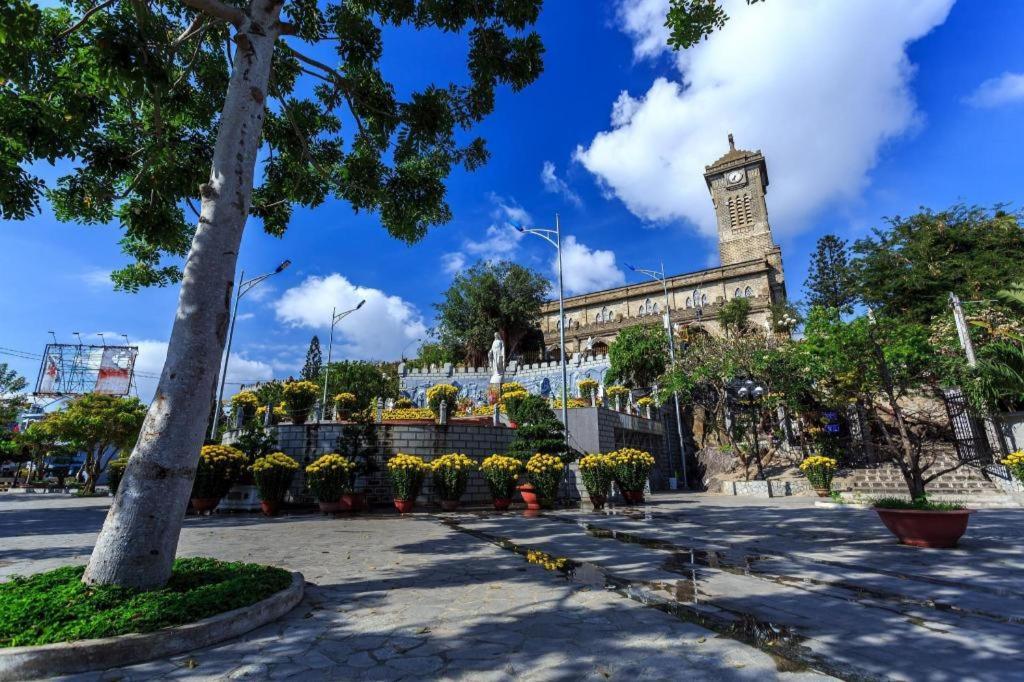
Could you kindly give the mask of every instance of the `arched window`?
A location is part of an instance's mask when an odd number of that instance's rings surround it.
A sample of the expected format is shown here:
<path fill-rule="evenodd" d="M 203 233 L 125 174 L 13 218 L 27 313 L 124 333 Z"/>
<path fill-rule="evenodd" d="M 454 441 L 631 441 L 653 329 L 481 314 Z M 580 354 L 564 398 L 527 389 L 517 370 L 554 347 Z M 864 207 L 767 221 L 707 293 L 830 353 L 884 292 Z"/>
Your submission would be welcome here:
<path fill-rule="evenodd" d="M 653 314 L 659 314 L 660 312 L 658 303 L 654 303 L 653 306 L 653 311 L 652 309 Z"/>
<path fill-rule="evenodd" d="M 685 300 L 685 308 L 690 309 L 694 306 L 693 305 L 692 298 L 688 296 Z"/>
<path fill-rule="evenodd" d="M 748 298 L 753 297 L 753 291 L 751 287 L 747 286 L 744 292 L 744 296 Z"/>
<path fill-rule="evenodd" d="M 694 306 L 701 306 L 701 295 L 699 290 L 695 289 L 692 293 L 692 297 Z"/>
<path fill-rule="evenodd" d="M 708 303 L 708 299 L 706 294 L 701 294 L 701 305 L 705 307 Z"/>
<path fill-rule="evenodd" d="M 738 287 L 737 287 L 734 292 L 734 298 L 738 298 L 742 296 L 742 292 L 740 288 Z"/>
<path fill-rule="evenodd" d="M 604 323 L 612 321 L 613 317 L 613 311 L 607 307 L 603 307 L 597 316 L 596 321 L 600 323 Z"/>

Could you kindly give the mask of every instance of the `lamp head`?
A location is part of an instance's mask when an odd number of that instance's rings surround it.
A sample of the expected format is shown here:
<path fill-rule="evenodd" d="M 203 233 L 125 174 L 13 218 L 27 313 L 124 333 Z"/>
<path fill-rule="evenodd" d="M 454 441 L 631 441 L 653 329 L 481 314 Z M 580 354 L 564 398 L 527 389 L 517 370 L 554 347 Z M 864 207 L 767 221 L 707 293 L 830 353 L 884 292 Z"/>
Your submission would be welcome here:
<path fill-rule="evenodd" d="M 636 267 L 635 266 L 628 263 L 624 263 L 625 266 L 630 270 L 635 272 L 636 271 Z"/>
<path fill-rule="evenodd" d="M 365 304 L 366 300 L 364 299 L 365 300 L 361 300 L 354 310 L 358 310 L 359 309 Z"/>
<path fill-rule="evenodd" d="M 512 227 L 521 233 L 525 232 L 525 228 L 521 224 L 515 223 L 510 223 Z"/>

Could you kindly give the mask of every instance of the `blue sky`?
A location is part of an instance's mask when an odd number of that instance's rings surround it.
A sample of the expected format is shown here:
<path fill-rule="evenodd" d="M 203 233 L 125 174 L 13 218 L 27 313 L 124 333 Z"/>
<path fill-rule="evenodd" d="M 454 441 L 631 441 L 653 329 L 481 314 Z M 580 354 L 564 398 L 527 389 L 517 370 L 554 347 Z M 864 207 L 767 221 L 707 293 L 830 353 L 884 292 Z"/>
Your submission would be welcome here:
<path fill-rule="evenodd" d="M 1019 159 L 1024 151 L 1024 51 L 1019 49 L 1024 4 L 1008 0 L 989 2 L 926 0 L 855 2 L 771 0 L 751 6 L 727 2 L 732 19 L 723 31 L 684 55 L 665 49 L 662 19 L 666 0 L 547 0 L 538 27 L 547 48 L 544 75 L 522 93 L 500 92 L 495 113 L 476 131 L 488 140 L 492 160 L 476 173 L 456 172 L 449 184 L 454 219 L 411 248 L 389 238 L 373 215 L 354 215 L 345 203 L 331 202 L 313 211 L 298 211 L 284 239 L 268 237 L 251 221 L 244 240 L 239 266 L 254 274 L 272 269 L 285 257 L 295 264 L 243 299 L 231 365 L 233 382 L 297 374 L 311 334 L 325 338 L 331 305 L 345 308 L 366 297 L 368 304 L 340 325 L 334 357 L 395 359 L 431 327 L 435 303 L 457 270 L 480 258 L 507 257 L 552 275 L 552 249 L 539 240 L 519 239 L 506 223 L 517 218 L 548 226 L 558 211 L 567 240 L 567 285 L 576 293 L 632 281 L 624 262 L 655 266 L 661 258 L 672 273 L 699 269 L 717 261 L 710 202 L 701 178 L 702 168 L 726 150 L 726 133 L 733 132 L 739 147 L 764 151 L 770 171 L 769 212 L 776 239 L 782 247 L 790 296 L 799 299 L 814 241 L 826 231 L 857 239 L 888 216 L 959 202 L 1021 206 Z M 0 277 L 8 323 L 0 330 L 0 351 L 40 353 L 52 329 L 63 342 L 98 332 L 124 333 L 141 345 L 140 372 L 157 375 L 173 317 L 177 288 L 117 294 L 105 277 L 122 263 L 116 226 L 88 227 L 57 223 L 49 213 L 23 223 L 0 223 L 0 245 L 7 256 Z M 463 40 L 400 32 L 387 38 L 384 71 L 405 91 L 434 80 L 460 79 L 465 72 Z M 0 357 L 34 381 L 38 361 L 6 354 Z M 154 381 L 143 375 L 139 394 L 148 399 Z"/>

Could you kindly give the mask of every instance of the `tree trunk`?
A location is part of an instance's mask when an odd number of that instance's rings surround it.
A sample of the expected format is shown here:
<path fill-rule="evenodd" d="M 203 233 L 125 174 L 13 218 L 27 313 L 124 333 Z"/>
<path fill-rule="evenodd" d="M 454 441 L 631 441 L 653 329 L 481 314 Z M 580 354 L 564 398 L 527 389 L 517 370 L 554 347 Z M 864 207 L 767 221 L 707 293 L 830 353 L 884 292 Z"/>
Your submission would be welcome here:
<path fill-rule="evenodd" d="M 235 36 L 237 47 L 214 152 L 209 182 L 201 187 L 202 211 L 185 267 L 177 311 L 160 380 L 137 442 L 83 578 L 86 583 L 112 584 L 149 590 L 165 584 L 169 577 L 194 476 L 225 341 L 238 250 L 250 204 L 255 163 L 264 121 L 264 107 L 274 46 L 280 31 L 278 1 L 256 0 Z"/>

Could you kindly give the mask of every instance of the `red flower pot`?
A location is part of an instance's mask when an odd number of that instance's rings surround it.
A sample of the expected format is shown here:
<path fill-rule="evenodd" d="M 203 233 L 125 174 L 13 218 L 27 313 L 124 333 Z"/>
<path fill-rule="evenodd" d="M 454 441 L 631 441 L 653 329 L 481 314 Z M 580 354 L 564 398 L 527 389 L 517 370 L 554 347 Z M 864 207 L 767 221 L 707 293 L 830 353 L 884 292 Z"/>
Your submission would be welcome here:
<path fill-rule="evenodd" d="M 594 510 L 600 510 L 604 508 L 606 501 L 606 496 L 602 495 L 589 495 L 590 499 L 593 506 Z"/>
<path fill-rule="evenodd" d="M 333 514 L 345 510 L 345 504 L 339 499 L 338 501 L 328 502 L 318 502 L 319 507 L 321 512 L 327 514 Z"/>
<path fill-rule="evenodd" d="M 196 513 L 201 514 L 212 513 L 218 505 L 220 501 L 220 497 L 213 497 L 209 498 L 191 498 L 190 500 L 192 507 Z"/>
<path fill-rule="evenodd" d="M 262 512 L 264 516 L 273 517 L 278 515 L 279 513 L 281 502 L 279 501 L 271 501 L 261 500 L 260 504 Z"/>
<path fill-rule="evenodd" d="M 459 500 L 442 500 L 440 503 L 443 511 L 447 511 L 449 512 L 457 510 L 459 506 Z"/>
<path fill-rule="evenodd" d="M 645 502 L 645 498 L 643 490 L 635 491 L 622 490 L 622 496 L 627 504 L 642 504 Z"/>
<path fill-rule="evenodd" d="M 413 500 L 401 500 L 395 499 L 394 504 L 399 513 L 406 514 L 412 512 L 414 507 L 415 501 Z"/>
<path fill-rule="evenodd" d="M 541 505 L 540 500 L 536 490 L 532 485 L 528 484 L 517 486 L 517 490 L 519 491 L 528 510 L 541 510 Z"/>
<path fill-rule="evenodd" d="M 369 510 L 369 505 L 367 501 L 365 492 L 355 492 L 351 493 L 345 494 L 341 497 L 344 503 L 346 500 L 350 511 L 356 512 Z"/>
<path fill-rule="evenodd" d="M 934 511 L 875 508 L 875 510 L 885 525 L 898 539 L 900 543 L 917 547 L 936 548 L 951 548 L 956 546 L 959 539 L 966 531 L 972 510 Z"/>
<path fill-rule="evenodd" d="M 509 421 L 509 428 L 513 429 L 517 429 L 518 427 L 517 423 L 513 421 Z"/>
<path fill-rule="evenodd" d="M 502 511 L 508 510 L 511 504 L 512 500 L 511 498 L 493 498 L 493 505 L 495 510 Z"/>

